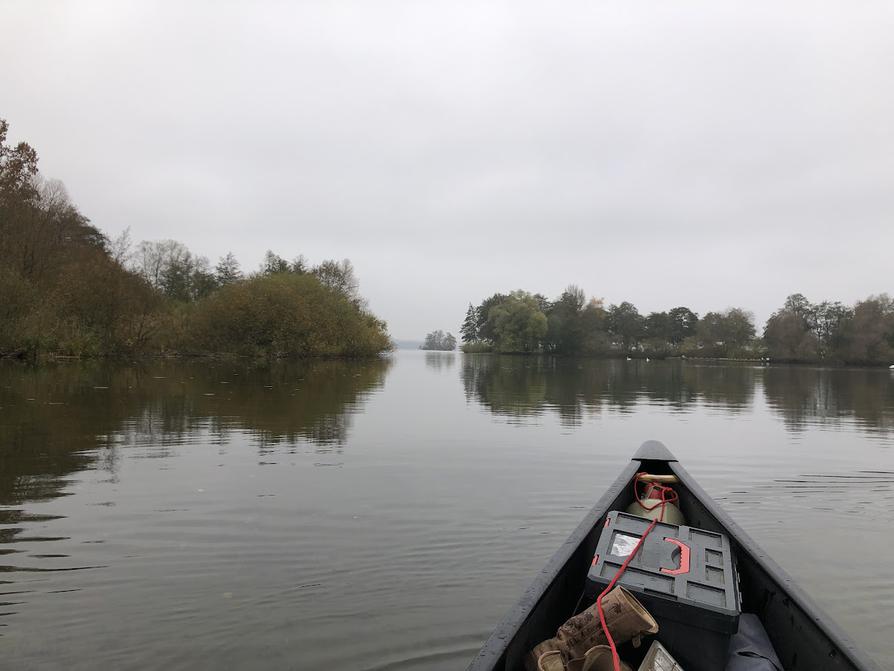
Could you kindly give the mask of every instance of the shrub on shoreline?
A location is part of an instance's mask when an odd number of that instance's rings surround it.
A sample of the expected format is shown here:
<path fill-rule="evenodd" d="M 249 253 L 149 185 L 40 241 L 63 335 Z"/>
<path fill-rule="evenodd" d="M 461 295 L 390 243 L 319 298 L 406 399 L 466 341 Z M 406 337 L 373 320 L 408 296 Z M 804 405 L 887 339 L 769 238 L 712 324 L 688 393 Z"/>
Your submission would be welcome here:
<path fill-rule="evenodd" d="M 256 277 L 226 286 L 196 304 L 187 323 L 184 344 L 191 353 L 229 353 L 252 356 L 371 356 L 390 349 L 391 345 L 384 323 L 348 299 L 342 293 L 322 284 L 314 275 L 304 274 L 279 273 L 274 275 Z"/>

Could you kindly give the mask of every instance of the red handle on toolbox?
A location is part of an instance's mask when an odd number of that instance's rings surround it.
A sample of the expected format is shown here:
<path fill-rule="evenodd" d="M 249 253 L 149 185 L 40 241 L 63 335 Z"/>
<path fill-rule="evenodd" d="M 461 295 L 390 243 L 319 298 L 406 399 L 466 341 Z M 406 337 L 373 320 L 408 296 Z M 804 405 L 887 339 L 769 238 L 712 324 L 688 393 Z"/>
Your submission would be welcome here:
<path fill-rule="evenodd" d="M 675 569 L 660 568 L 660 572 L 670 575 L 678 575 L 688 573 L 690 569 L 690 547 L 678 539 L 672 538 L 664 538 L 664 540 L 677 546 L 680 550 L 680 567 Z"/>

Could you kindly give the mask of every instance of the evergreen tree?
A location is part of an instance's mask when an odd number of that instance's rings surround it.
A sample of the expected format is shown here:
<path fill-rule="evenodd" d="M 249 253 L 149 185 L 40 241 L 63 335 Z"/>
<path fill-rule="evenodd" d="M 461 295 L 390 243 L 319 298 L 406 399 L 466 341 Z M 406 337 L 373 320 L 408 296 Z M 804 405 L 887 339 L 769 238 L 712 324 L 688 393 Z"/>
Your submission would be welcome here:
<path fill-rule="evenodd" d="M 232 252 L 228 252 L 224 257 L 221 257 L 215 268 L 215 277 L 218 283 L 222 286 L 238 281 L 243 277 L 239 262 Z"/>
<path fill-rule="evenodd" d="M 467 343 L 473 342 L 478 340 L 478 326 L 477 313 L 471 302 L 468 307 L 466 315 L 460 330 L 462 342 Z"/>

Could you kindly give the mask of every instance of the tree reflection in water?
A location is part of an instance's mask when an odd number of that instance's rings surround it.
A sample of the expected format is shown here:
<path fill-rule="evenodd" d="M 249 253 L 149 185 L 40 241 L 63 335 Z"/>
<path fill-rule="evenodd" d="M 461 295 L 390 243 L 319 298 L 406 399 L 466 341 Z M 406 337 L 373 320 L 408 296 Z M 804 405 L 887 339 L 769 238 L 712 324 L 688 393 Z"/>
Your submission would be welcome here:
<path fill-rule="evenodd" d="M 425 352 L 425 363 L 428 368 L 439 371 L 452 369 L 456 364 L 457 353 L 451 352 Z"/>
<path fill-rule="evenodd" d="M 768 405 L 781 415 L 787 427 L 792 430 L 800 430 L 811 424 L 833 424 L 845 419 L 852 419 L 866 431 L 886 433 L 894 431 L 894 376 L 885 370 L 866 368 L 849 368 L 829 369 L 814 367 L 782 366 L 766 368 L 762 376 Z"/>
<path fill-rule="evenodd" d="M 215 443 L 225 444 L 234 432 L 246 433 L 261 450 L 307 442 L 319 451 L 339 451 L 346 440 L 352 417 L 368 394 L 381 386 L 391 359 L 377 359 L 370 361 L 302 361 L 260 365 L 198 361 L 164 361 L 142 366 L 117 366 L 100 362 L 30 368 L 17 365 L 3 365 L 0 393 L 0 505 L 13 506 L 23 502 L 48 500 L 62 495 L 68 474 L 96 466 L 114 470 L 118 450 L 129 445 L 152 446 L 154 456 L 163 456 L 198 432 L 210 432 Z M 2 513 L 8 521 L 20 513 L 9 509 Z"/>
<path fill-rule="evenodd" d="M 556 413 L 564 425 L 577 426 L 584 416 L 604 411 L 631 412 L 639 404 L 662 405 L 676 411 L 684 411 L 695 404 L 721 408 L 730 414 L 749 411 L 754 401 L 756 387 L 762 389 L 769 407 L 781 416 L 789 429 L 794 430 L 809 424 L 836 422 L 850 417 L 867 430 L 888 432 L 894 428 L 894 376 L 881 369 L 844 369 L 791 366 L 757 366 L 749 364 L 717 364 L 676 360 L 655 362 L 477 354 L 464 356 L 461 373 L 466 397 L 477 401 L 494 414 L 516 419 L 538 415 L 548 411 Z"/>

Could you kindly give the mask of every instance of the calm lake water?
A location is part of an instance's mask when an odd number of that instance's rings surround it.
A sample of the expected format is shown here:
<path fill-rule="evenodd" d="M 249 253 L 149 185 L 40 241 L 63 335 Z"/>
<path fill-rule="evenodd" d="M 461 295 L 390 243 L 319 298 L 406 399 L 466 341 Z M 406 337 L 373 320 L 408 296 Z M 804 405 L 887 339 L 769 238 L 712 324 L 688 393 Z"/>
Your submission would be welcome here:
<path fill-rule="evenodd" d="M 644 439 L 662 439 L 697 479 L 846 630 L 886 667 L 894 668 L 894 374 L 887 370 L 545 359 L 401 351 L 384 361 L 291 363 L 266 367 L 177 360 L 136 367 L 81 363 L 36 369 L 0 365 L 0 667 L 14 669 L 459 669 L 467 664 L 489 632 Z"/>

